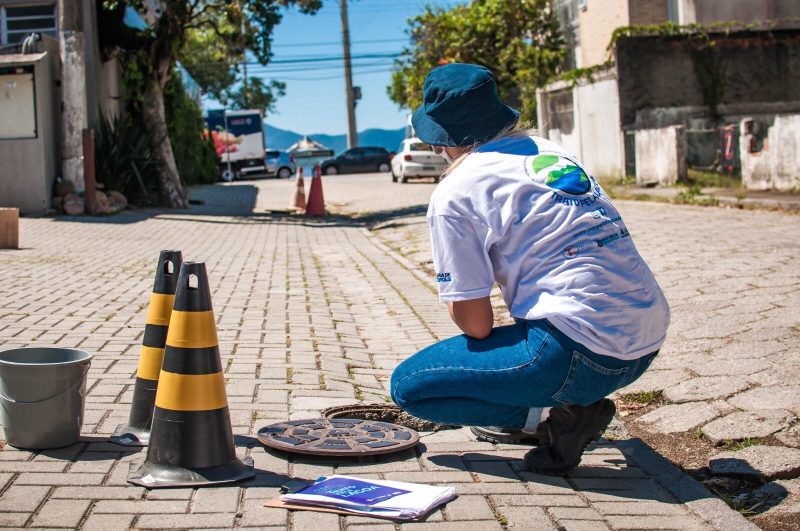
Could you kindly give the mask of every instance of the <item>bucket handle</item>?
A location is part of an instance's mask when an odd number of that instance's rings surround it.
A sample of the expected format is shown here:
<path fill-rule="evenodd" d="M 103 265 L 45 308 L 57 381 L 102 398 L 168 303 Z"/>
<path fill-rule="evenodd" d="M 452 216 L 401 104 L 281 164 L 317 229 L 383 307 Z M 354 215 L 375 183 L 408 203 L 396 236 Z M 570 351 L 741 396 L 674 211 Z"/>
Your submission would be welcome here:
<path fill-rule="evenodd" d="M 60 398 L 69 393 L 79 386 L 83 384 L 90 368 L 87 366 L 83 373 L 73 386 L 55 396 L 43 400 L 32 402 L 23 402 L 14 400 L 0 393 L 0 400 L 5 402 L 22 406 L 29 405 L 36 405 L 52 401 Z"/>

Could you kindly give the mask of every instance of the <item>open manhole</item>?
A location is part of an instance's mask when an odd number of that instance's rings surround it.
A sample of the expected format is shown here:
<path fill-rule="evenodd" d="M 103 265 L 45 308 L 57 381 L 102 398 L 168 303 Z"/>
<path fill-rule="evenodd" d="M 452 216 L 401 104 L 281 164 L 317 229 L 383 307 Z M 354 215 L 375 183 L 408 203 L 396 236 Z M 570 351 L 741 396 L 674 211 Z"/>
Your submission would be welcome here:
<path fill-rule="evenodd" d="M 323 417 L 331 419 L 346 418 L 385 422 L 407 427 L 417 431 L 437 431 L 453 429 L 459 429 L 461 426 L 441 424 L 415 417 L 409 414 L 396 405 L 386 404 L 354 404 L 352 405 L 338 406 L 327 409 L 322 412 Z"/>
<path fill-rule="evenodd" d="M 258 440 L 266 446 L 288 452 L 324 456 L 346 456 L 357 457 L 393 453 L 415 446 L 419 440 L 419 434 L 412 429 L 390 423 L 360 419 L 337 419 L 306 419 L 281 422 L 264 427 L 258 431 Z"/>

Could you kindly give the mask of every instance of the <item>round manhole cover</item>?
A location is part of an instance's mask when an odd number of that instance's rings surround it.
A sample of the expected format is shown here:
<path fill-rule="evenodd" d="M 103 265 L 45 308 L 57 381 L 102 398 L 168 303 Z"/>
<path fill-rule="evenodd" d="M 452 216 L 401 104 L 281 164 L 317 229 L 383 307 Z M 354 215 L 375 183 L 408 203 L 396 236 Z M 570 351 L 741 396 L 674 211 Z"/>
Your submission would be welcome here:
<path fill-rule="evenodd" d="M 289 452 L 325 456 L 359 456 L 384 454 L 396 452 L 415 446 L 419 440 L 419 433 L 409 428 L 384 422 L 355 419 L 335 418 L 337 419 L 308 419 L 282 422 L 266 426 L 258 431 L 258 440 L 269 447 Z"/>

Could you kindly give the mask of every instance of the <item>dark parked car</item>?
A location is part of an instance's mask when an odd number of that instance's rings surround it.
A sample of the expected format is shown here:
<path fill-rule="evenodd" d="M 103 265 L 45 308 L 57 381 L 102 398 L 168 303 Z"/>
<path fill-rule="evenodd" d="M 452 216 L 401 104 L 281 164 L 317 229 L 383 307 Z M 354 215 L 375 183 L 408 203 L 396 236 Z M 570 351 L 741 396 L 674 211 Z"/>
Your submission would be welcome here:
<path fill-rule="evenodd" d="M 377 172 L 389 172 L 391 168 L 390 164 L 393 154 L 382 147 L 356 147 L 345 151 L 333 158 L 324 160 L 321 164 L 321 170 L 323 174 L 332 175 L 339 173 Z"/>

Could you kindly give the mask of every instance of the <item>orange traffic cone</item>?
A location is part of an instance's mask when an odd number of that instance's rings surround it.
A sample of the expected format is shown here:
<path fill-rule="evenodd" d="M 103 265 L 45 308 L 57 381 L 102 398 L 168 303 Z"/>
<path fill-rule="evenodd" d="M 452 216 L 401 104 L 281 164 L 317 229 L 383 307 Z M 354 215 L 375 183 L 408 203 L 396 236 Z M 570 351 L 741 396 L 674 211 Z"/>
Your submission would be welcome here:
<path fill-rule="evenodd" d="M 144 463 L 132 462 L 128 482 L 149 488 L 164 487 L 197 487 L 237 481 L 255 476 L 251 461 L 246 463 L 236 457 L 222 367 L 205 263 L 186 262 L 181 265 L 173 311 L 171 315 L 163 363 L 160 374 L 148 449 Z"/>
<path fill-rule="evenodd" d="M 297 170 L 297 181 L 295 190 L 292 201 L 289 206 L 290 210 L 297 210 L 303 212 L 306 208 L 306 201 L 304 184 L 303 173 L 303 168 L 299 167 Z"/>
<path fill-rule="evenodd" d="M 323 191 L 321 177 L 320 165 L 315 165 L 313 169 L 313 173 L 308 202 L 306 209 L 306 216 L 324 216 L 325 214 Z"/>

